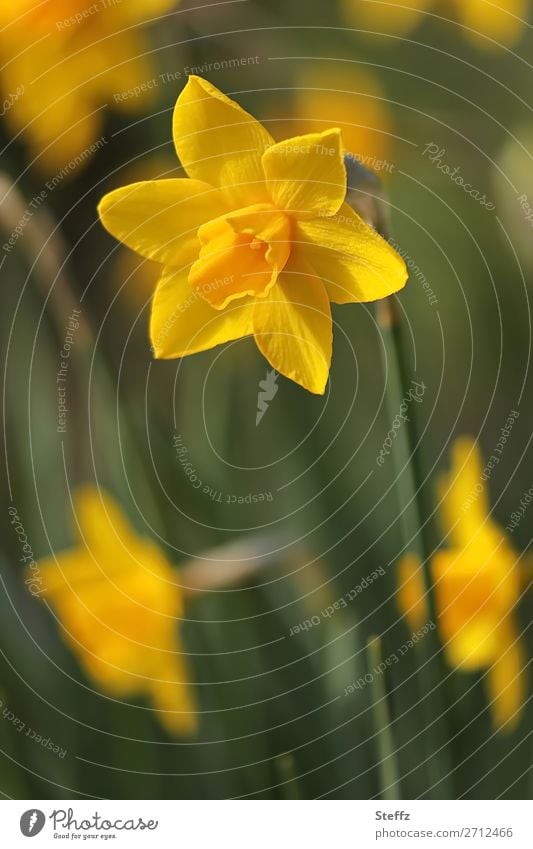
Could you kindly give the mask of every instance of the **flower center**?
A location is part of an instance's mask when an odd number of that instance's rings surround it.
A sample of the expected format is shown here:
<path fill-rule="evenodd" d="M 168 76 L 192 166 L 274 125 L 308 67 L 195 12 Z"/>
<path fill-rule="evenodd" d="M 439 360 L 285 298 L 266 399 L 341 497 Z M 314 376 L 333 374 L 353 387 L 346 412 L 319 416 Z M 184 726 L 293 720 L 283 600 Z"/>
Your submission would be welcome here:
<path fill-rule="evenodd" d="M 201 226 L 197 234 L 201 245 L 198 260 L 192 265 L 189 275 L 189 282 L 196 291 L 216 309 L 224 309 L 232 300 L 246 296 L 265 297 L 288 260 L 290 252 L 290 221 L 286 214 L 267 204 L 257 204 L 215 219 Z"/>

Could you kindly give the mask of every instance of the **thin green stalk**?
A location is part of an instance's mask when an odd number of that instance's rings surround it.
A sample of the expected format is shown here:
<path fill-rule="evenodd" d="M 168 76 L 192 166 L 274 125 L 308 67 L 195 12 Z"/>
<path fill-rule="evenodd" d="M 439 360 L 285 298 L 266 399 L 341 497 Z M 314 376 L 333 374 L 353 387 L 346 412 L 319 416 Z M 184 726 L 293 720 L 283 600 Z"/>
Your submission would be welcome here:
<path fill-rule="evenodd" d="M 393 465 L 403 548 L 416 554 L 422 564 L 429 620 L 437 624 L 436 610 L 430 570 L 430 551 L 427 547 L 423 529 L 423 514 L 420 502 L 421 479 L 416 447 L 417 443 L 413 411 L 398 431 L 390 457 Z M 423 738 L 428 792 L 433 786 L 438 797 L 452 798 L 451 777 L 451 767 L 442 726 L 442 717 L 445 707 L 441 689 L 443 670 L 439 655 L 440 647 L 435 631 L 429 631 L 417 645 L 421 668 L 418 677 L 420 692 L 420 707 L 425 728 L 430 727 L 430 731 L 423 733 Z M 400 327 L 394 303 L 390 299 L 379 303 L 377 313 L 378 322 L 382 333 L 384 364 L 387 374 L 386 401 L 391 421 L 397 415 L 408 392 L 408 383 L 400 337 Z"/>
<path fill-rule="evenodd" d="M 427 525 L 423 527 L 423 511 L 421 503 L 421 483 L 422 477 L 417 449 L 416 425 L 414 419 L 414 412 L 410 411 L 402 427 L 398 429 L 391 454 L 391 461 L 394 468 L 396 490 L 400 508 L 399 519 L 405 546 L 417 555 L 422 563 L 428 615 L 431 620 L 437 623 L 429 561 L 430 548 L 427 542 L 426 533 Z M 386 402 L 391 421 L 397 415 L 402 404 L 408 396 L 408 377 L 400 332 L 400 320 L 398 310 L 393 300 L 389 298 L 378 303 L 377 308 L 377 320 L 382 334 L 383 350 L 383 365 L 387 375 Z"/>
<path fill-rule="evenodd" d="M 416 553 L 422 564 L 429 620 L 437 624 L 429 558 L 431 550 L 423 520 L 422 489 L 422 477 L 417 450 L 417 437 L 413 410 L 398 430 L 389 459 L 393 466 L 403 550 Z M 420 690 L 420 708 L 425 728 L 432 728 L 422 736 L 428 792 L 435 785 L 438 797 L 453 798 L 451 783 L 451 766 L 441 719 L 445 709 L 441 686 L 443 671 L 436 631 L 430 631 L 417 645 L 422 668 L 418 678 Z M 400 316 L 393 297 L 378 301 L 376 315 L 382 336 L 383 367 L 387 376 L 386 397 L 387 410 L 391 421 L 399 414 L 403 403 L 408 396 L 410 380 L 402 343 Z M 347 166 L 349 190 L 346 199 L 358 213 L 386 239 L 389 235 L 388 212 L 384 191 L 377 176 L 349 160 Z"/>
<path fill-rule="evenodd" d="M 304 798 L 300 792 L 298 781 L 295 770 L 294 758 L 291 753 L 283 753 L 276 757 L 275 762 L 277 770 L 280 776 L 280 789 L 283 795 L 286 800 L 299 800 Z"/>
<path fill-rule="evenodd" d="M 381 641 L 377 635 L 369 638 L 366 645 L 369 671 L 372 676 L 371 690 L 372 694 L 372 713 L 378 752 L 378 767 L 380 778 L 381 798 L 387 800 L 397 800 L 401 799 L 400 779 L 397 764 L 393 738 L 383 675 L 379 674 L 373 674 L 372 670 L 381 669 L 380 665 L 382 660 Z"/>

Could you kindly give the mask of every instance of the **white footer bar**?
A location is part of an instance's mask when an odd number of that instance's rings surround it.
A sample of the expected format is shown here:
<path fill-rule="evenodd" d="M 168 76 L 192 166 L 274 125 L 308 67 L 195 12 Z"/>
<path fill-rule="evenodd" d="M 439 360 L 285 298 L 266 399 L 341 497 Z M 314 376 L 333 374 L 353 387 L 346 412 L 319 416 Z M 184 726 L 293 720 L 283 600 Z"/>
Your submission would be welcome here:
<path fill-rule="evenodd" d="M 529 803 L 518 801 L 420 801 L 394 802 L 356 801 L 180 801 L 139 800 L 127 801 L 88 800 L 78 801 L 6 801 L 0 803 L 0 844 L 9 848 L 22 846 L 35 848 L 70 844 L 125 847 L 201 847 L 221 849 L 270 849 L 274 846 L 325 849 L 333 845 L 348 849 L 367 849 L 371 846 L 416 849 L 444 847 L 504 847 L 508 849 L 529 849 L 533 846 L 528 818 Z"/>

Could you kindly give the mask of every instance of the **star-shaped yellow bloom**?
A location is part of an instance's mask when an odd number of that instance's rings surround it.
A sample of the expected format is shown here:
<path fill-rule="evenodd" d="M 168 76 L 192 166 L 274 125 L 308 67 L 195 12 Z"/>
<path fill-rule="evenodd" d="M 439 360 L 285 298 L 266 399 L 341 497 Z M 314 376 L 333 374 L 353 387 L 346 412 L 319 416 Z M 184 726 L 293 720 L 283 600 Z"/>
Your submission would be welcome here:
<path fill-rule="evenodd" d="M 73 163 L 77 168 L 88 161 L 92 145 L 101 138 L 106 108 L 110 106 L 129 113 L 137 111 L 155 89 L 146 87 L 140 100 L 132 89 L 158 78 L 149 54 L 149 46 L 142 30 L 142 24 L 173 8 L 177 0 L 37 0 L 16 0 L 0 3 L 0 82 L 5 99 L 16 96 L 6 113 L 6 119 L 15 134 L 28 144 L 37 166 L 49 174 L 68 165 L 79 156 L 83 158 Z"/>
<path fill-rule="evenodd" d="M 292 138 L 276 144 L 264 126 L 207 81 L 192 75 L 176 103 L 173 126 L 175 148 L 189 179 L 158 180 L 130 185 L 106 195 L 98 208 L 102 223 L 114 236 L 144 256 L 163 264 L 162 275 L 153 298 L 150 333 L 156 358 L 175 358 L 202 351 L 224 342 L 253 335 L 258 347 L 274 369 L 315 393 L 323 394 L 328 377 L 332 346 L 331 303 L 363 302 L 383 298 L 402 288 L 408 274 L 400 256 L 345 203 L 346 181 L 340 130 L 333 129 Z"/>
<path fill-rule="evenodd" d="M 355 26 L 360 25 L 373 29 L 377 32 L 387 32 L 399 35 L 407 35 L 424 20 L 425 14 L 432 20 L 441 16 L 457 22 L 461 27 L 461 31 L 465 38 L 483 48 L 491 50 L 502 44 L 512 46 L 518 41 L 524 29 L 528 14 L 528 0 L 380 0 L 376 3 L 371 0 L 340 0 L 347 21 Z"/>
<path fill-rule="evenodd" d="M 513 727 L 519 719 L 526 695 L 526 660 L 516 613 L 521 591 L 521 579 L 519 559 L 504 533 L 489 515 L 489 503 L 483 479 L 483 465 L 478 447 L 471 439 L 464 437 L 455 442 L 452 453 L 452 469 L 439 482 L 441 521 L 450 547 L 437 552 L 431 560 L 430 569 L 434 589 L 439 631 L 449 665 L 464 671 L 476 671 L 487 669 L 486 680 L 492 713 L 497 726 Z M 413 629 L 419 628 L 428 616 L 421 565 L 416 555 L 408 554 L 399 562 L 397 599 L 401 611 Z"/>
<path fill-rule="evenodd" d="M 40 595 L 48 600 L 61 623 L 63 636 L 91 680 L 102 690 L 117 698 L 148 696 L 160 721 L 170 733 L 192 733 L 196 727 L 197 717 L 194 698 L 177 632 L 177 621 L 183 616 L 183 600 L 176 573 L 156 545 L 135 533 L 112 498 L 95 487 L 87 486 L 75 492 L 74 505 L 78 546 L 39 562 Z"/>

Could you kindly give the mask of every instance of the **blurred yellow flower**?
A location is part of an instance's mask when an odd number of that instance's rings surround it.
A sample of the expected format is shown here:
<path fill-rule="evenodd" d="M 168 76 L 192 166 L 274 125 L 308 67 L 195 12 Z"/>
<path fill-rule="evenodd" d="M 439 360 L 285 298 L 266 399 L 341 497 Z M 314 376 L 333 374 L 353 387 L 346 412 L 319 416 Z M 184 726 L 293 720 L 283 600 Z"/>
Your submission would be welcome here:
<path fill-rule="evenodd" d="M 346 177 L 339 129 L 298 136 L 276 144 L 264 127 L 207 81 L 192 75 L 177 101 L 174 115 L 173 132 L 176 151 L 189 178 L 135 183 L 107 194 L 99 205 L 100 218 L 109 232 L 145 257 L 163 263 L 163 272 L 153 298 L 150 333 L 156 358 L 174 358 L 205 350 L 224 342 L 253 334 L 260 350 L 275 370 L 315 393 L 323 394 L 328 377 L 332 346 L 331 301 L 338 303 L 369 301 L 388 296 L 403 287 L 408 273 L 400 256 L 345 203 Z"/>
<path fill-rule="evenodd" d="M 521 590 L 521 578 L 517 555 L 499 526 L 490 518 L 487 492 L 479 487 L 483 473 L 483 465 L 477 444 L 468 437 L 457 439 L 453 447 L 451 471 L 439 481 L 440 510 L 443 527 L 451 548 L 439 550 L 431 560 L 431 573 L 434 589 L 439 631 L 449 665 L 464 671 L 487 669 L 486 679 L 495 725 L 511 728 L 518 722 L 526 696 L 526 660 L 516 613 Z M 406 554 L 399 564 L 397 602 L 410 627 L 418 628 L 428 615 L 421 564 L 414 554 Z"/>
<path fill-rule="evenodd" d="M 192 686 L 187 683 L 187 667 L 177 633 L 177 621 L 183 614 L 183 600 L 176 574 L 158 547 L 147 539 L 137 536 L 112 498 L 95 487 L 87 486 L 76 491 L 74 497 L 76 531 L 79 543 L 77 547 L 39 562 L 42 596 L 49 601 L 62 625 L 64 638 L 95 685 L 114 697 L 125 698 L 144 694 L 149 697 L 159 720 L 170 733 L 192 733 L 198 723 Z"/>
<path fill-rule="evenodd" d="M 138 109 L 140 101 L 130 92 L 137 86 L 154 79 L 156 73 L 149 55 L 149 46 L 142 31 L 142 23 L 163 13 L 175 5 L 176 0 L 98 0 L 92 4 L 82 0 L 19 0 L 0 4 L 0 82 L 6 98 L 12 92 L 21 92 L 5 115 L 14 133 L 19 134 L 29 146 L 36 165 L 48 173 L 70 165 L 75 160 L 76 168 L 88 161 L 96 143 L 101 141 L 105 107 L 110 105 L 129 113 Z"/>
<path fill-rule="evenodd" d="M 362 26 L 372 30 L 400 35 L 406 34 L 416 27 L 423 18 L 422 13 L 434 5 L 435 0 L 341 0 L 341 9 L 347 24 L 354 27 Z"/>
<path fill-rule="evenodd" d="M 397 590 L 396 597 L 398 606 L 408 625 L 414 632 L 427 623 L 429 614 L 429 607 L 426 600 L 424 581 L 420 560 L 416 554 L 409 552 L 402 557 L 397 566 Z"/>
<path fill-rule="evenodd" d="M 424 19 L 424 13 L 428 12 L 431 18 L 446 17 L 458 23 L 465 38 L 483 48 L 496 49 L 503 45 L 512 46 L 517 43 L 522 34 L 527 18 L 529 4 L 527 0 L 341 0 L 341 5 L 346 21 L 353 26 L 364 26 L 371 30 L 399 35 L 406 35 L 413 31 Z"/>
<path fill-rule="evenodd" d="M 290 121 L 276 121 L 276 130 L 283 131 L 283 135 L 322 131 L 332 126 L 337 126 L 341 129 L 344 152 L 356 159 L 364 166 L 377 172 L 383 178 L 393 167 L 389 160 L 392 151 L 393 133 L 392 117 L 386 103 L 386 99 L 377 79 L 373 74 L 347 63 L 328 63 L 327 67 L 305 67 L 295 79 Z"/>

